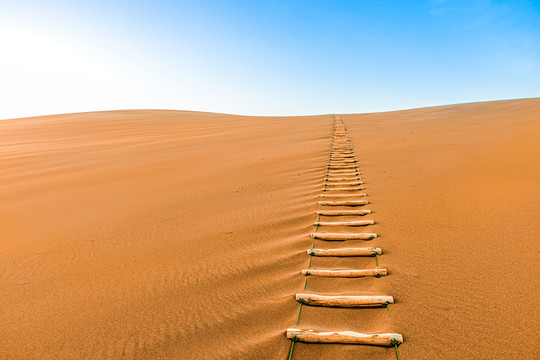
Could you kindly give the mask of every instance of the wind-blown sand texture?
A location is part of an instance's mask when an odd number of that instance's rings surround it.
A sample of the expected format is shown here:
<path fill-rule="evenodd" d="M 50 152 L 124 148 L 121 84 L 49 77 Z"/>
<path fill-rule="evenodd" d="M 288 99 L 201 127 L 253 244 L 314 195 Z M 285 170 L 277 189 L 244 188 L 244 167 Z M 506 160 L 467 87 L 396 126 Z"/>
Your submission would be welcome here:
<path fill-rule="evenodd" d="M 284 330 L 294 326 L 299 307 L 293 296 L 302 290 L 313 228 L 333 129 L 333 116 L 291 117 L 249 117 L 182 111 L 137 110 L 71 114 L 0 121 L 0 359 L 144 358 L 149 359 L 286 359 L 290 346 Z M 341 115 L 355 148 L 375 224 L 368 228 L 379 236 L 363 245 L 383 248 L 379 266 L 389 270 L 389 276 L 357 278 L 309 277 L 309 292 L 340 294 L 345 289 L 357 289 L 354 295 L 385 294 L 395 297 L 390 319 L 385 309 L 303 308 L 299 327 L 323 331 L 400 332 L 406 340 L 399 348 L 401 359 L 539 359 L 537 340 L 540 332 L 537 316 L 540 271 L 538 250 L 540 98 L 446 106 L 375 114 Z M 370 346 L 296 343 L 294 359 L 395 359 L 395 349 Z M 360 269 L 373 267 L 373 257 L 313 257 L 312 268 Z M 356 243 L 334 241 L 326 247 L 347 248 Z"/>

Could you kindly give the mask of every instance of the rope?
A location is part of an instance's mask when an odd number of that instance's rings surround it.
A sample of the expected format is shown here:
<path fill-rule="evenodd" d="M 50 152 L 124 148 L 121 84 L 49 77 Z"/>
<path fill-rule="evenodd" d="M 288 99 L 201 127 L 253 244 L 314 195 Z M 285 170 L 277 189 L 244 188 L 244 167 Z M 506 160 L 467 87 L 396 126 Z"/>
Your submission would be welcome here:
<path fill-rule="evenodd" d="M 388 302 L 384 302 L 382 305 L 385 307 L 386 307 L 388 314 L 389 318 L 391 318 L 389 308 L 389 304 Z"/>
<path fill-rule="evenodd" d="M 391 340 L 391 344 L 394 345 L 396 353 L 397 359 L 398 360 L 400 360 L 400 354 L 399 356 L 398 346 L 399 342 L 396 339 L 392 338 Z"/>
<path fill-rule="evenodd" d="M 293 352 L 294 346 L 294 345 L 296 341 L 295 339 L 292 339 L 292 342 L 289 354 L 288 360 L 291 360 Z M 399 355 L 398 358 L 399 360 Z"/>

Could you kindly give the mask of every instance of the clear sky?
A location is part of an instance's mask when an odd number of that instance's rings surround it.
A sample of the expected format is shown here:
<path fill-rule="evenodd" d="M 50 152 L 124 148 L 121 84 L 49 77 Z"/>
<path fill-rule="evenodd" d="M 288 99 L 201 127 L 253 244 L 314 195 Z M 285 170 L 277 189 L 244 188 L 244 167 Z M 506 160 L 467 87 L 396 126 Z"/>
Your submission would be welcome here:
<path fill-rule="evenodd" d="M 455 103 L 540 96 L 540 0 L 482 1 L 421 0 L 297 1 L 260 0 L 136 1 L 94 0 L 90 1 L 0 0 L 0 118 L 99 110 L 144 108 L 194 110 L 257 115 L 286 115 L 371 112 Z"/>

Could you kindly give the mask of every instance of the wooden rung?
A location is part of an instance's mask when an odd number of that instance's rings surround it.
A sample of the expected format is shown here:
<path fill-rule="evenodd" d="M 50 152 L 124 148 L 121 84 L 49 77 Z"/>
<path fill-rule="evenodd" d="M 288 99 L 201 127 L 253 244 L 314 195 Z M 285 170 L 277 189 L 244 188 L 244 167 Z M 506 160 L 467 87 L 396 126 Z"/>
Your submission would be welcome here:
<path fill-rule="evenodd" d="M 350 331 L 341 331 L 319 332 L 312 330 L 304 330 L 291 328 L 287 330 L 287 338 L 292 339 L 290 340 L 311 343 L 331 343 L 354 344 L 363 345 L 390 346 L 398 345 L 403 343 L 403 337 L 401 334 L 393 333 L 367 334 Z"/>
<path fill-rule="evenodd" d="M 329 179 L 334 179 L 338 177 L 356 177 L 356 178 L 360 177 L 359 171 L 357 169 L 355 172 L 351 172 L 345 173 L 341 172 L 331 173 L 327 171 L 328 172 L 324 175 Z"/>
<path fill-rule="evenodd" d="M 332 183 L 327 183 L 326 186 L 334 186 L 351 185 L 361 185 L 364 183 L 361 181 L 358 181 L 354 182 L 350 182 Z"/>
<path fill-rule="evenodd" d="M 341 159 L 351 159 L 355 157 L 355 155 L 349 152 L 345 153 L 333 153 L 329 155 L 330 159 L 336 159 L 334 158 Z"/>
<path fill-rule="evenodd" d="M 321 190 L 328 191 L 352 191 L 361 190 L 365 190 L 365 187 L 361 187 L 361 186 L 359 187 L 352 187 L 328 188 L 324 188 Z"/>
<path fill-rule="evenodd" d="M 376 238 L 378 234 L 372 233 L 312 233 L 311 236 L 316 239 L 325 240 L 370 240 Z"/>
<path fill-rule="evenodd" d="M 327 194 L 325 191 L 324 193 L 319 195 L 320 197 L 325 198 L 330 198 L 349 197 L 365 197 L 368 195 L 364 193 L 348 194 Z"/>
<path fill-rule="evenodd" d="M 328 206 L 361 206 L 365 205 L 369 203 L 367 200 L 345 200 L 343 201 L 322 201 L 318 202 L 319 205 Z"/>
<path fill-rule="evenodd" d="M 328 216 L 363 216 L 371 213 L 371 210 L 318 210 L 315 212 L 319 215 Z"/>
<path fill-rule="evenodd" d="M 334 270 L 310 269 L 302 270 L 302 274 L 308 276 L 334 277 L 340 277 L 353 278 L 373 276 L 378 277 L 387 276 L 387 269 L 377 269 L 355 270 Z"/>
<path fill-rule="evenodd" d="M 329 162 L 332 164 L 356 164 L 356 160 L 355 160 L 349 159 L 351 160 L 347 161 L 340 159 L 331 159 Z"/>
<path fill-rule="evenodd" d="M 373 225 L 375 221 L 371 220 L 361 220 L 357 221 L 350 221 L 330 222 L 323 222 L 317 221 L 319 222 L 314 222 L 314 226 L 364 226 Z"/>
<path fill-rule="evenodd" d="M 338 257 L 361 256 L 370 256 L 381 255 L 383 251 L 379 248 L 373 247 L 368 247 L 366 248 L 350 248 L 328 249 L 310 249 L 306 250 L 308 254 L 313 256 L 332 257 Z"/>
<path fill-rule="evenodd" d="M 355 169 L 359 167 L 359 165 L 355 163 L 340 163 L 332 162 L 327 165 L 330 169 Z"/>
<path fill-rule="evenodd" d="M 341 175 L 339 176 L 346 175 L 359 175 L 359 173 L 358 168 L 354 169 L 333 169 L 331 173 L 328 171 L 329 174 L 334 175 Z"/>
<path fill-rule="evenodd" d="M 350 177 L 332 178 L 325 178 L 325 181 L 330 182 L 350 181 L 362 180 L 361 179 L 361 177 L 357 176 L 358 177 Z"/>
<path fill-rule="evenodd" d="M 317 306 L 342 307 L 379 307 L 394 303 L 394 300 L 392 296 L 378 295 L 340 295 L 336 296 L 330 295 L 321 295 L 303 293 L 299 294 L 296 294 L 296 300 L 301 303 L 306 305 Z"/>
<path fill-rule="evenodd" d="M 353 166 L 345 165 L 347 166 L 337 165 L 331 165 L 327 167 L 330 171 L 340 170 L 344 170 L 353 171 L 358 169 L 359 168 L 358 165 Z"/>
<path fill-rule="evenodd" d="M 338 176 L 354 176 L 359 177 L 360 174 L 357 168 L 356 170 L 357 171 L 353 173 L 347 172 L 341 172 L 344 171 L 351 171 L 352 169 L 350 170 L 330 170 L 333 172 L 327 172 L 325 177 L 330 178 L 330 177 L 334 178 Z"/>
<path fill-rule="evenodd" d="M 331 162 L 328 162 L 328 166 L 333 167 L 339 167 L 348 166 L 350 170 L 351 165 L 353 167 L 359 166 L 358 165 L 356 162 L 356 160 L 347 162 L 341 161 L 332 160 Z"/>

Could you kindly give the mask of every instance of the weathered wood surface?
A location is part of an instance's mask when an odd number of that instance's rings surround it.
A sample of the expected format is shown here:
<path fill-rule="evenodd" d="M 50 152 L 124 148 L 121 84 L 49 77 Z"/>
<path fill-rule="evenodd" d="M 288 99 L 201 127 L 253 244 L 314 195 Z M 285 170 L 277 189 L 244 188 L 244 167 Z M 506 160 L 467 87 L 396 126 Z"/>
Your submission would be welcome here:
<path fill-rule="evenodd" d="M 357 161 L 352 159 L 349 161 L 347 161 L 339 159 L 332 159 L 332 160 L 328 162 L 333 165 L 357 165 Z"/>
<path fill-rule="evenodd" d="M 359 186 L 361 187 L 337 187 L 333 188 L 333 187 L 328 188 L 324 188 L 321 190 L 328 191 L 352 191 L 361 190 L 365 190 L 365 187 Z"/>
<path fill-rule="evenodd" d="M 359 166 L 356 164 L 335 164 L 331 163 L 327 165 L 329 169 L 357 169 Z"/>
<path fill-rule="evenodd" d="M 320 197 L 325 198 L 331 198 L 350 197 L 365 197 L 368 195 L 364 193 L 348 194 L 327 194 L 325 191 L 324 193 L 319 195 Z"/>
<path fill-rule="evenodd" d="M 364 226 L 373 225 L 375 221 L 371 220 L 359 220 L 357 221 L 349 221 L 329 222 L 322 222 L 320 221 L 314 222 L 314 226 Z"/>
<path fill-rule="evenodd" d="M 335 173 L 327 171 L 326 176 L 329 179 L 334 179 L 338 177 L 360 177 L 360 174 L 358 169 L 354 172 L 350 172 L 352 171 L 346 172 L 339 172 Z"/>
<path fill-rule="evenodd" d="M 325 178 L 325 181 L 328 182 L 332 182 L 349 181 L 360 181 L 361 179 L 362 178 L 358 176 L 356 177 L 341 177 L 333 178 L 335 177 L 329 178 Z"/>
<path fill-rule="evenodd" d="M 361 181 L 356 181 L 354 182 L 346 182 L 334 183 L 332 182 L 328 183 L 327 181 L 326 186 L 336 186 L 353 185 L 361 185 L 364 183 Z"/>
<path fill-rule="evenodd" d="M 343 167 L 344 168 L 355 168 L 359 166 L 356 162 L 356 161 L 347 162 L 337 161 L 331 161 L 329 162 L 328 162 L 327 166 L 332 167 L 339 168 Z"/>
<path fill-rule="evenodd" d="M 316 239 L 325 240 L 370 240 L 376 238 L 378 234 L 372 233 L 312 233 L 311 236 Z"/>
<path fill-rule="evenodd" d="M 342 307 L 381 307 L 389 304 L 393 304 L 394 300 L 392 296 L 380 295 L 322 295 L 303 293 L 295 295 L 296 300 L 306 305 L 315 306 Z"/>
<path fill-rule="evenodd" d="M 297 341 L 309 343 L 337 343 L 350 344 L 367 345 L 386 346 L 390 347 L 396 344 L 398 345 L 403 343 L 403 337 L 401 334 L 393 333 L 367 334 L 350 331 L 317 332 L 313 330 L 303 330 L 292 328 L 287 329 L 287 338 Z"/>
<path fill-rule="evenodd" d="M 328 172 L 332 175 L 359 175 L 359 171 L 357 167 L 356 170 L 352 169 L 333 169 L 330 173 L 330 169 Z"/>
<path fill-rule="evenodd" d="M 313 256 L 330 257 L 338 257 L 361 256 L 370 256 L 381 255 L 383 251 L 379 248 L 373 247 L 366 247 L 364 248 L 350 248 L 328 249 L 310 249 L 306 250 L 308 254 Z"/>
<path fill-rule="evenodd" d="M 361 206 L 365 205 L 369 203 L 367 200 L 345 200 L 343 201 L 322 201 L 318 202 L 319 205 L 326 206 Z"/>
<path fill-rule="evenodd" d="M 353 278 L 373 276 L 378 277 L 387 276 L 387 269 L 371 269 L 359 270 L 355 269 L 347 270 L 341 270 L 319 269 L 304 269 L 301 274 L 308 276 L 334 277 L 340 277 Z"/>
<path fill-rule="evenodd" d="M 355 215 L 359 216 L 363 216 L 371 213 L 371 210 L 318 210 L 315 212 L 319 215 L 328 216 L 355 216 Z"/>

